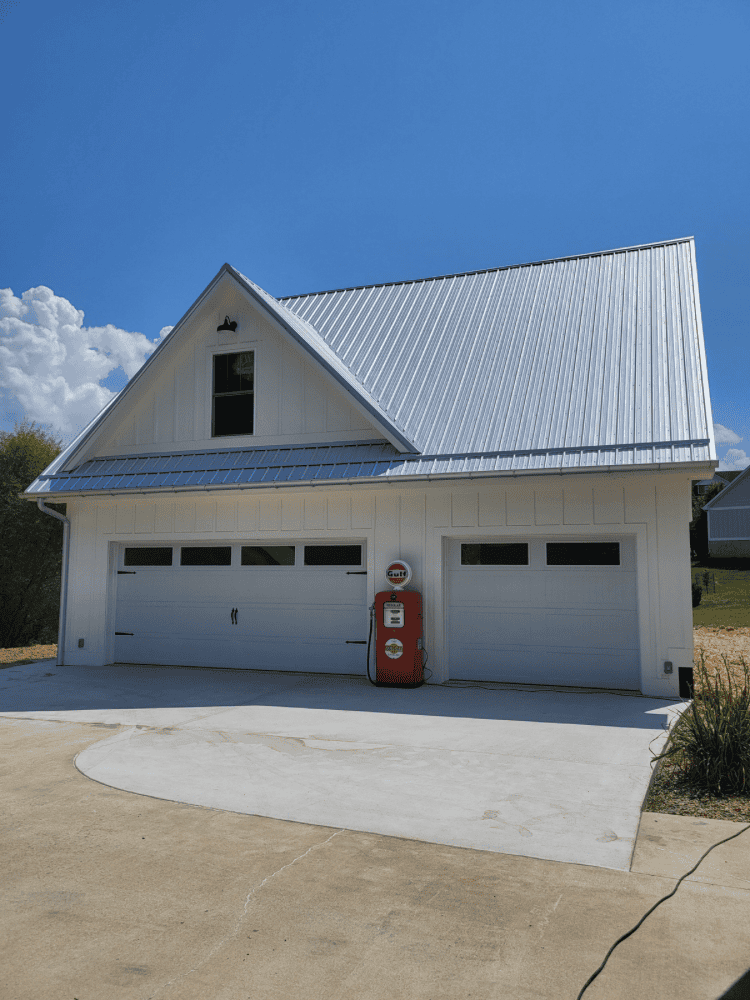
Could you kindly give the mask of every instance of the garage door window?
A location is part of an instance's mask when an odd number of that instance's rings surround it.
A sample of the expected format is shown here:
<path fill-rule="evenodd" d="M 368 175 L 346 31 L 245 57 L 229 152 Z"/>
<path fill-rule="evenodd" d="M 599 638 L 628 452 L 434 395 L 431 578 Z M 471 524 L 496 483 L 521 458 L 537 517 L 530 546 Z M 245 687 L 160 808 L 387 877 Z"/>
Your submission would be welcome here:
<path fill-rule="evenodd" d="M 241 565 L 246 566 L 295 566 L 295 546 L 241 546 Z"/>
<path fill-rule="evenodd" d="M 470 566 L 489 565 L 496 566 L 511 565 L 509 566 L 528 565 L 528 543 L 461 543 L 461 565 Z"/>
<path fill-rule="evenodd" d="M 181 566 L 231 566 L 231 546 L 214 547 L 204 546 L 202 547 L 181 547 Z"/>
<path fill-rule="evenodd" d="M 587 566 L 620 565 L 620 542 L 587 542 L 583 543 L 565 542 L 547 542 L 547 566 Z"/>
<path fill-rule="evenodd" d="M 172 566 L 173 551 L 171 547 L 135 547 L 133 548 L 125 548 L 124 555 L 124 566 Z"/>
<path fill-rule="evenodd" d="M 358 545 L 305 545 L 304 562 L 306 566 L 360 566 L 362 559 L 362 547 Z"/>

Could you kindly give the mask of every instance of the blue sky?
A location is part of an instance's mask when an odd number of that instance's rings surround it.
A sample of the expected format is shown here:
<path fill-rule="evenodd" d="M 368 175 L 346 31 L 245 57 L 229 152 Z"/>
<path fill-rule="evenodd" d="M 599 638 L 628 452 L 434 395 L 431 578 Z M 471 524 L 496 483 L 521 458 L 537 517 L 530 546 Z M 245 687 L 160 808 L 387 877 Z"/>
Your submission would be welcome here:
<path fill-rule="evenodd" d="M 750 153 L 750 6 L 743 2 L 548 2 L 337 2 L 113 3 L 0 2 L 0 89 L 5 96 L 0 163 L 1 216 L 0 271 L 0 323 L 33 322 L 33 343 L 8 342 L 0 375 L 0 428 L 9 427 L 23 408 L 70 437 L 140 365 L 163 330 L 176 322 L 226 260 L 276 295 L 477 269 L 695 235 L 714 419 L 723 429 L 718 449 L 724 466 L 742 468 L 750 461 L 750 332 L 747 312 L 750 223 L 747 194 Z"/>

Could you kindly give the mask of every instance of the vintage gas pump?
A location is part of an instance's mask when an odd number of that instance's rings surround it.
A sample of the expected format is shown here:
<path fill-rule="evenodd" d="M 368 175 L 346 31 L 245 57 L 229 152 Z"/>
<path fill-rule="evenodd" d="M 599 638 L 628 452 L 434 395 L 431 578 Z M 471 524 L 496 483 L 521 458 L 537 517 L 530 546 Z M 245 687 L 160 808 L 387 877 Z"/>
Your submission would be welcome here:
<path fill-rule="evenodd" d="M 371 608 L 370 633 L 367 652 L 367 673 L 371 683 L 380 686 L 416 687 L 423 683 L 423 632 L 422 597 L 420 593 L 403 589 L 411 579 L 412 573 L 408 564 L 401 559 L 389 564 L 385 573 L 392 590 L 378 593 Z M 370 655 L 373 633 L 375 649 L 375 681 L 370 674 Z"/>

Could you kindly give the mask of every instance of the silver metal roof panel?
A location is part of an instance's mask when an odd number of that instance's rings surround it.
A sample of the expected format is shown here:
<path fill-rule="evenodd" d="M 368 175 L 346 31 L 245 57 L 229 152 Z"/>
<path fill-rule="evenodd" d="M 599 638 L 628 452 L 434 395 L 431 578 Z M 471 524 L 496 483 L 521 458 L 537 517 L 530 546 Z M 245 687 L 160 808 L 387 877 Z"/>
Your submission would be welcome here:
<path fill-rule="evenodd" d="M 710 443 L 679 442 L 637 447 L 597 448 L 443 456 L 438 455 L 405 457 L 390 446 L 391 455 L 383 455 L 383 447 L 368 444 L 290 449 L 283 449 L 271 454 L 263 449 L 238 453 L 235 469 L 201 468 L 213 464 L 214 453 L 192 453 L 172 456 L 172 463 L 183 468 L 146 473 L 125 470 L 135 464 L 128 458 L 111 459 L 107 463 L 113 474 L 102 476 L 98 459 L 86 463 L 73 474 L 42 475 L 29 489 L 34 495 L 67 494 L 91 491 L 118 491 L 171 490 L 195 486 L 216 488 L 268 483 L 370 480 L 419 476 L 458 476 L 541 471 L 549 472 L 581 469 L 647 467 L 657 464 L 672 466 L 679 463 L 702 464 L 710 461 Z"/>
<path fill-rule="evenodd" d="M 651 440 L 711 439 L 692 239 L 470 274 L 285 298 L 282 305 L 314 327 L 362 383 L 402 425 L 422 453 L 433 454 L 616 446 Z"/>

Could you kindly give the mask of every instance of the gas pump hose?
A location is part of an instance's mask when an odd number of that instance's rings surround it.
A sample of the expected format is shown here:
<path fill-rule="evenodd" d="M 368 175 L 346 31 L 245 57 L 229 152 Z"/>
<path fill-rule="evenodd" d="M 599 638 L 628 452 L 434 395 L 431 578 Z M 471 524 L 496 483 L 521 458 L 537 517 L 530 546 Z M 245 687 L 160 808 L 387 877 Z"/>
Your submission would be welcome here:
<path fill-rule="evenodd" d="M 371 642 L 373 634 L 375 615 L 375 604 L 373 603 L 370 607 L 370 622 L 367 649 L 367 660 L 366 658 L 367 675 L 368 679 L 373 686 L 377 686 L 376 682 L 372 680 L 370 673 L 370 660 Z"/>

